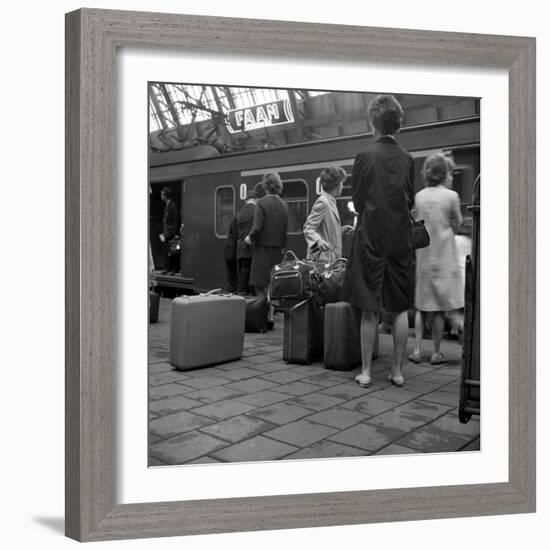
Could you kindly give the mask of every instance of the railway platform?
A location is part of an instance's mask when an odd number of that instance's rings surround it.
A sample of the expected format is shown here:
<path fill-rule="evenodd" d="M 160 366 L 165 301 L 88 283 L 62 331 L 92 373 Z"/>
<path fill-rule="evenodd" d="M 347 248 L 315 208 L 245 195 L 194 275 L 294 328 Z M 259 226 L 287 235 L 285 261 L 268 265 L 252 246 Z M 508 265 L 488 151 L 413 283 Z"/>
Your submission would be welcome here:
<path fill-rule="evenodd" d="M 458 413 L 461 348 L 457 341 L 443 340 L 442 351 L 450 362 L 436 367 L 429 364 L 430 341 L 425 343 L 425 362 L 420 364 L 406 363 L 403 368 L 405 387 L 399 388 L 391 385 L 387 378 L 392 359 L 392 336 L 381 333 L 379 355 L 373 363 L 373 384 L 367 389 L 360 388 L 353 379 L 359 371 L 340 372 L 324 369 L 322 363 L 298 366 L 282 361 L 282 315 L 277 315 L 275 330 L 264 334 L 246 334 L 242 360 L 191 371 L 179 372 L 169 364 L 169 311 L 171 300 L 162 298 L 160 307 L 159 322 L 149 326 L 149 466 L 227 462 L 240 462 L 376 455 L 468 451 L 478 451 L 480 447 L 480 419 L 474 416 L 466 425 L 459 422 Z M 411 337 L 407 351 L 413 350 Z"/>

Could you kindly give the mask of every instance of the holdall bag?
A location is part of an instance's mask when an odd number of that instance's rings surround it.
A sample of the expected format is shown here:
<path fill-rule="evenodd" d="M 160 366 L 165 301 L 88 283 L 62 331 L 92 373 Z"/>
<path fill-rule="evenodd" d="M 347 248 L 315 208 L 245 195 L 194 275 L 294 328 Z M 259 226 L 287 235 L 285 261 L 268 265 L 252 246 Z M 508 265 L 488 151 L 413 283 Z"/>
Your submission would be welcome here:
<path fill-rule="evenodd" d="M 341 258 L 330 264 L 325 264 L 323 271 L 320 274 L 318 297 L 319 302 L 323 305 L 340 301 L 343 287 L 347 261 L 345 258 Z"/>
<path fill-rule="evenodd" d="M 284 310 L 283 353 L 283 360 L 288 363 L 305 364 L 309 364 L 317 360 L 322 360 L 323 356 L 323 312 L 315 299 L 305 299 Z"/>
<path fill-rule="evenodd" d="M 242 296 L 221 294 L 216 294 L 212 290 L 210 293 L 193 296 L 182 296 L 173 300 L 171 307 L 170 336 L 170 363 L 179 370 L 187 370 L 241 359 L 243 350 L 245 319 L 245 300 Z"/>
<path fill-rule="evenodd" d="M 158 321 L 159 311 L 160 295 L 152 291 L 149 291 L 149 323 L 155 323 Z"/>
<path fill-rule="evenodd" d="M 274 266 L 271 271 L 269 290 L 270 300 L 277 300 L 290 299 L 299 300 L 309 298 L 317 291 L 318 283 L 318 276 L 314 262 L 306 260 L 299 260 L 291 250 L 287 250 L 284 255 L 281 263 Z"/>
<path fill-rule="evenodd" d="M 267 331 L 268 313 L 269 305 L 266 297 L 250 296 L 244 296 L 246 304 L 245 317 L 245 332 L 249 333 L 254 332 L 258 332 L 262 333 Z"/>

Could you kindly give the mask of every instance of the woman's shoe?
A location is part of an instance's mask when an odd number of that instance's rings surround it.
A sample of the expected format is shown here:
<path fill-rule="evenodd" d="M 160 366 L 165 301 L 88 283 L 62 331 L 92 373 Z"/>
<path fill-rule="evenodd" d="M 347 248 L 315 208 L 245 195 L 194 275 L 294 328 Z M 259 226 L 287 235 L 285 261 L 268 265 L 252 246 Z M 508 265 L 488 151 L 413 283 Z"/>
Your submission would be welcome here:
<path fill-rule="evenodd" d="M 415 351 L 408 356 L 408 360 L 416 364 L 419 364 L 421 361 L 421 357 L 420 353 Z"/>
<path fill-rule="evenodd" d="M 355 380 L 361 388 L 368 388 L 371 384 L 371 377 L 365 374 L 361 373 L 355 377 Z"/>
<path fill-rule="evenodd" d="M 448 362 L 444 357 L 442 353 L 438 352 L 434 352 L 431 357 L 430 362 L 431 365 L 438 365 L 443 364 Z"/>
<path fill-rule="evenodd" d="M 388 376 L 388 381 L 389 381 L 394 385 L 399 387 L 403 387 L 404 385 L 404 379 L 402 375 L 398 376 L 393 376 L 391 372 L 390 372 Z"/>

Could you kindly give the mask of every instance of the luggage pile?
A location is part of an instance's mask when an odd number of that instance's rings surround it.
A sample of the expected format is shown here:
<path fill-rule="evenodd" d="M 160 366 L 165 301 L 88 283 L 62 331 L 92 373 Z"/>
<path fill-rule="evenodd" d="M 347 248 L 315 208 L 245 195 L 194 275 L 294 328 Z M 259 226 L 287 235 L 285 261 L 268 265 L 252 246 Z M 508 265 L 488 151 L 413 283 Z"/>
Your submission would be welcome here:
<path fill-rule="evenodd" d="M 325 263 L 313 260 L 299 260 L 292 251 L 286 251 L 283 261 L 272 268 L 269 295 L 271 303 L 284 314 L 284 328 L 283 359 L 290 363 L 308 364 L 323 359 L 325 368 L 335 370 L 352 370 L 361 364 L 360 324 L 361 312 L 346 302 L 340 301 L 347 262 L 346 258 L 339 258 L 335 261 Z M 376 344 L 374 355 L 378 354 Z"/>

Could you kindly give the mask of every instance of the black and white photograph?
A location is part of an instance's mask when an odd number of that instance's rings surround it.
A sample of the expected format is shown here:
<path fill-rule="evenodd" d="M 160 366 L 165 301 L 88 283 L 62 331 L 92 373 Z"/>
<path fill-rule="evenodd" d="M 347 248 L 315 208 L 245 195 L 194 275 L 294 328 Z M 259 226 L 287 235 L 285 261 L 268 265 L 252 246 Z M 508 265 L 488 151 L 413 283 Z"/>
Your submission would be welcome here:
<path fill-rule="evenodd" d="M 318 459 L 430 453 L 475 452 L 481 449 L 480 416 L 479 234 L 480 200 L 480 98 L 408 94 L 375 90 L 367 92 L 249 87 L 190 83 L 148 82 L 149 233 L 149 388 L 149 466 Z"/>

